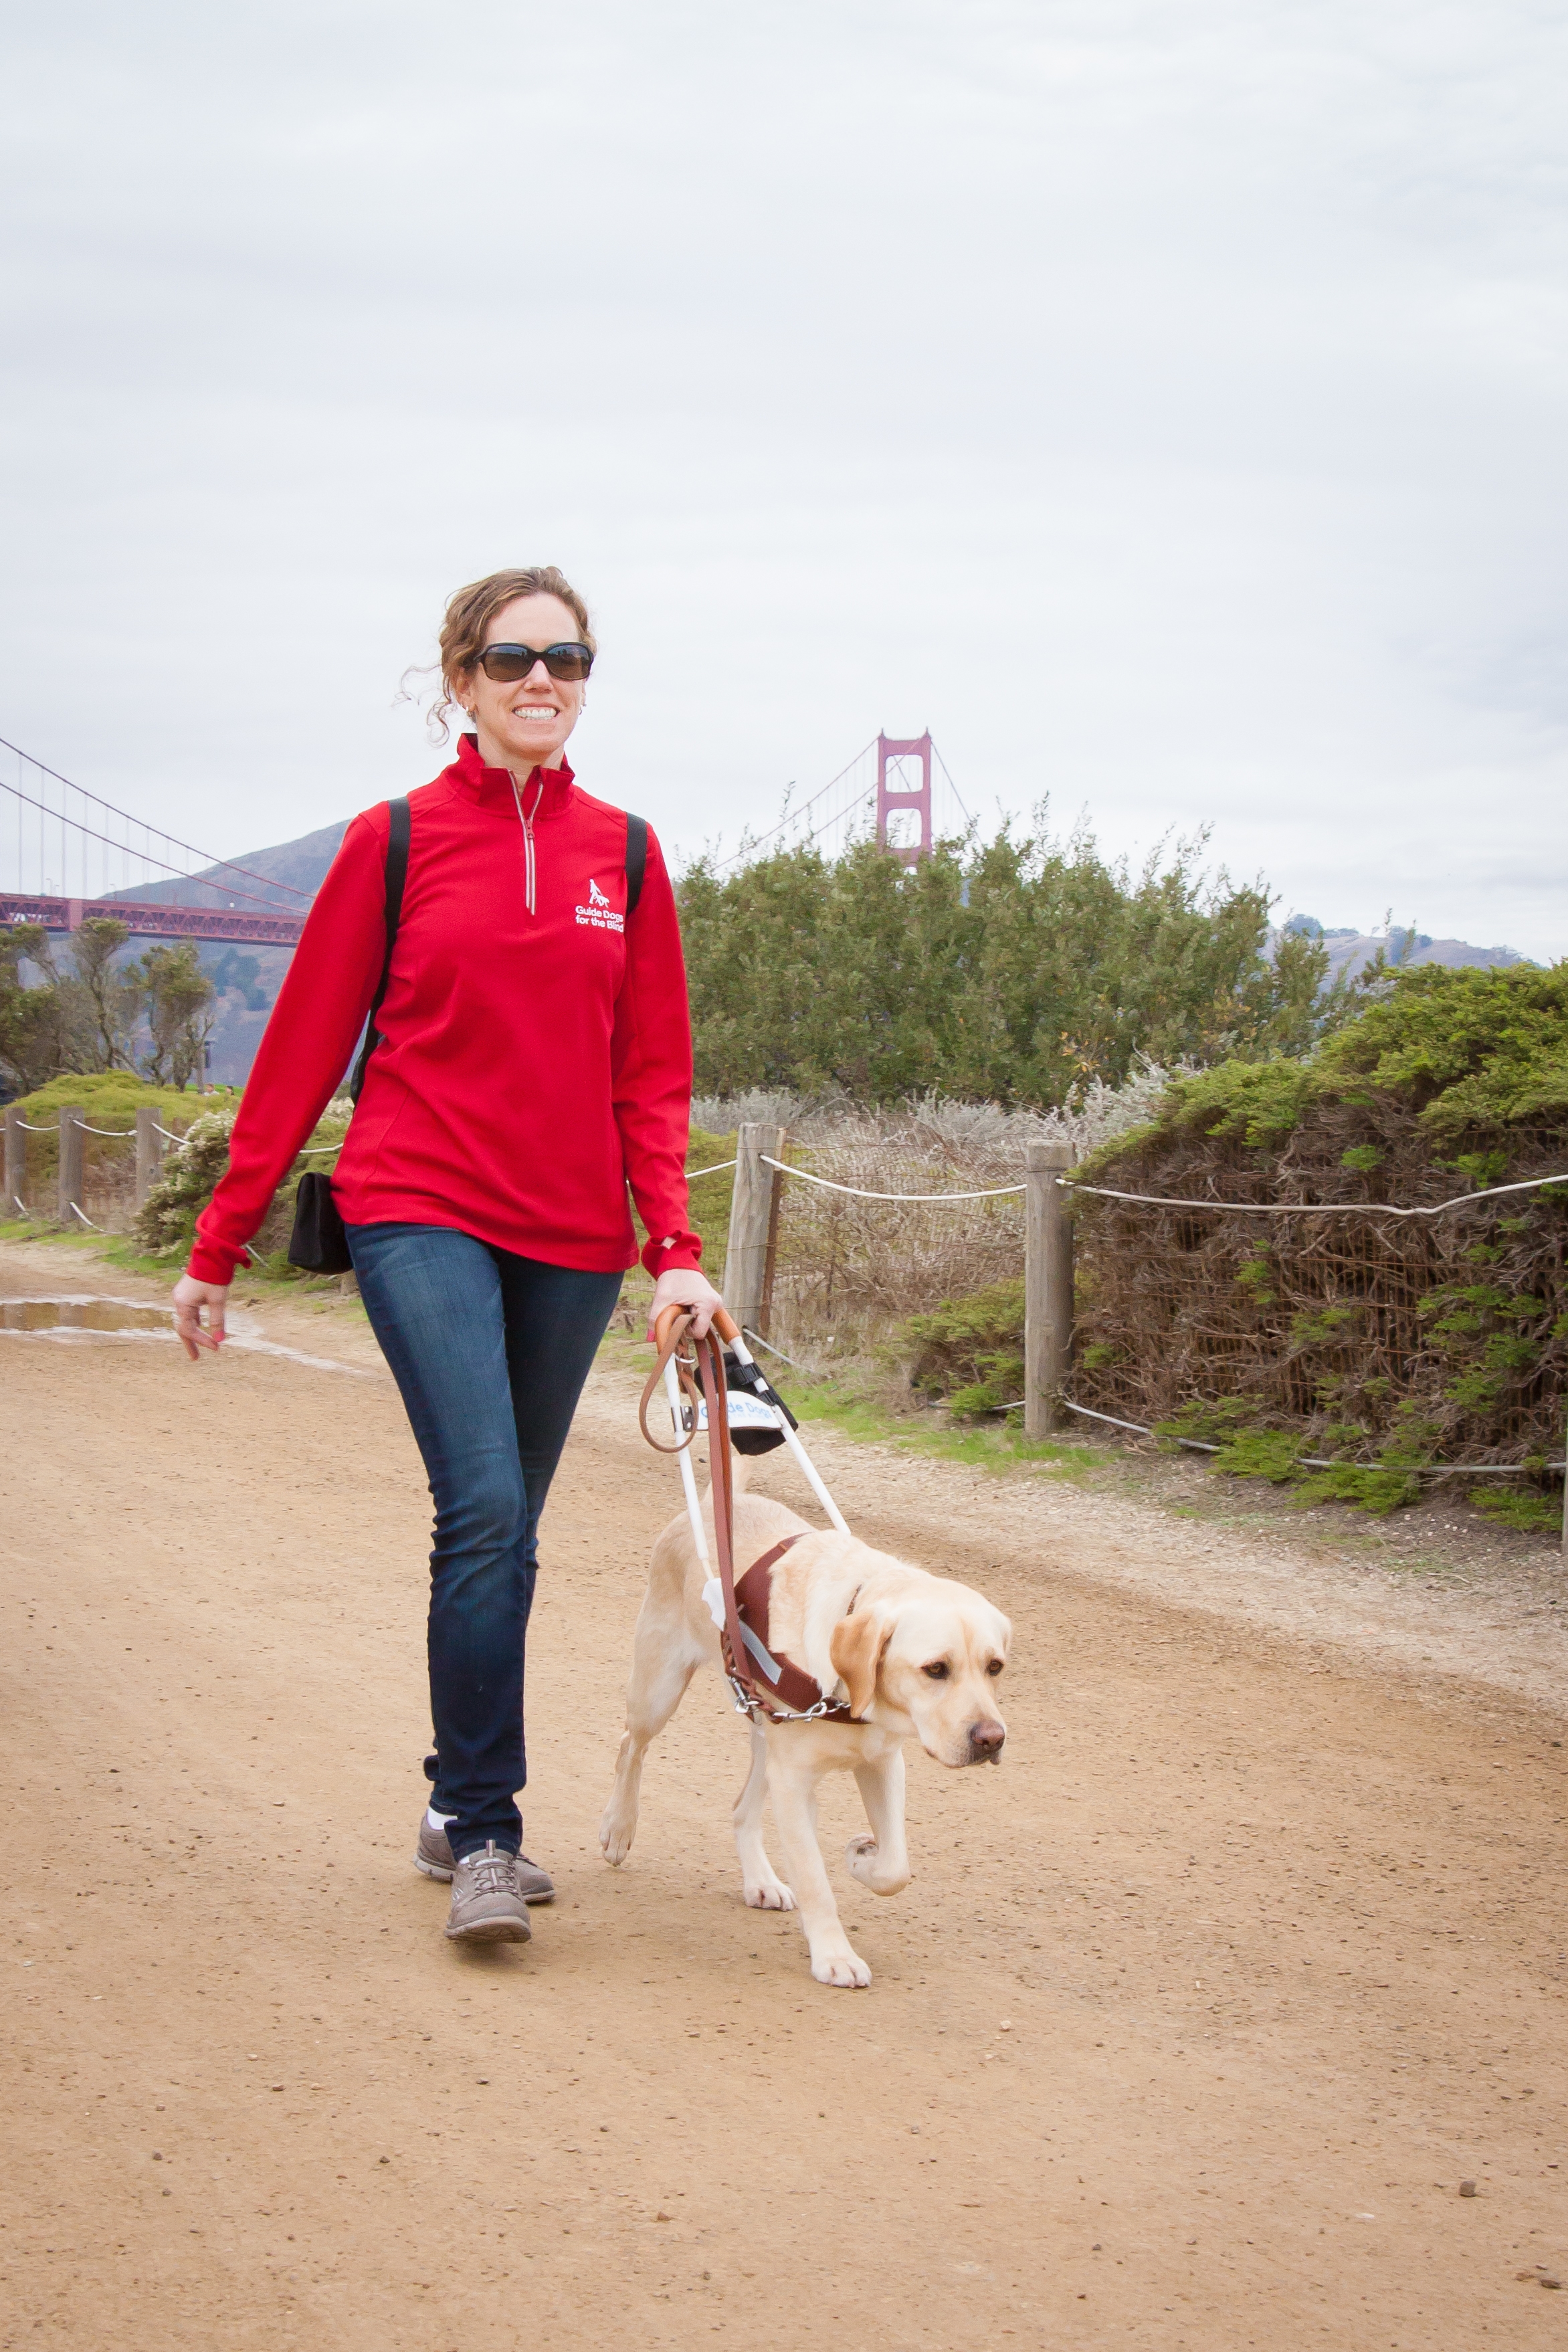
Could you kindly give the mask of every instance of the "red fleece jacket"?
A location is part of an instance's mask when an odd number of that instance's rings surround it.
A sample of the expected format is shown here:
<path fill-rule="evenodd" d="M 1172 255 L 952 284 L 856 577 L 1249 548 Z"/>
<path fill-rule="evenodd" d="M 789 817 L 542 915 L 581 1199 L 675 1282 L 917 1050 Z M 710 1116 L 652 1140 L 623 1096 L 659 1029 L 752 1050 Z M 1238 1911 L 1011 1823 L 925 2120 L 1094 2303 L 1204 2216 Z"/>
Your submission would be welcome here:
<path fill-rule="evenodd" d="M 689 1230 L 686 1179 L 692 1057 L 685 975 L 673 892 L 659 847 L 650 832 L 641 900 L 626 921 L 626 814 L 581 792 L 569 767 L 535 772 L 522 792 L 526 835 L 508 772 L 483 767 L 473 737 L 464 737 L 455 763 L 411 796 L 411 845 L 401 920 L 366 1081 L 331 1182 L 347 1223 L 405 1222 L 453 1227 L 510 1252 L 585 1271 L 621 1271 L 637 1260 L 627 1182 L 650 1238 L 642 1255 L 651 1272 L 699 1265 L 701 1244 Z M 354 817 L 317 897 L 262 1041 L 232 1135 L 229 1167 L 200 1220 L 189 1272 L 202 1281 L 227 1284 L 297 1152 L 342 1080 L 380 975 L 388 813 L 384 803 Z"/>

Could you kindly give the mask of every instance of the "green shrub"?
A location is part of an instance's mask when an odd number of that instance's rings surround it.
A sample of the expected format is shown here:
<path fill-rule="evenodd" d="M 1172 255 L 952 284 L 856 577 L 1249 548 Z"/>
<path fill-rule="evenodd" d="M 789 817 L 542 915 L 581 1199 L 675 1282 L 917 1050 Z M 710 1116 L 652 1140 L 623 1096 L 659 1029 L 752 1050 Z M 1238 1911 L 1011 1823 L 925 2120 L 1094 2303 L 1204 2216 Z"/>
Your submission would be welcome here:
<path fill-rule="evenodd" d="M 1216 1474 L 1245 1477 L 1261 1477 L 1275 1485 L 1285 1485 L 1300 1477 L 1300 1457 L 1305 1449 L 1305 1441 L 1300 1434 L 1272 1430 L 1256 1430 L 1238 1433 L 1221 1446 L 1211 1465 Z"/>
<path fill-rule="evenodd" d="M 1563 1501 L 1523 1488 L 1514 1488 L 1500 1481 L 1497 1485 L 1479 1487 L 1470 1491 L 1468 1500 L 1493 1521 L 1521 1532 L 1560 1534 L 1563 1524 Z"/>
<path fill-rule="evenodd" d="M 1204 875 L 1201 841 L 1178 845 L 1163 868 L 1156 856 L 1136 875 L 1101 855 L 1086 831 L 1057 843 L 1041 829 L 1023 838 L 1005 826 L 991 840 L 943 841 L 913 866 L 863 838 L 832 859 L 807 845 L 778 850 L 729 868 L 705 856 L 687 869 L 678 886 L 690 990 L 698 1090 L 723 1094 L 784 1087 L 809 1096 L 843 1089 L 862 1101 L 889 1102 L 932 1088 L 974 1101 L 1061 1105 L 1095 1076 L 1119 1085 L 1144 1056 L 1163 1062 L 1302 1048 L 1342 1011 L 1347 992 L 1322 988 L 1328 961 L 1323 943 L 1291 933 L 1269 945 L 1266 891 Z"/>
<path fill-rule="evenodd" d="M 1568 1124 L 1568 965 L 1567 961 L 1544 971 L 1530 965 L 1500 969 L 1416 967 L 1381 981 L 1382 992 L 1302 1058 L 1232 1059 L 1173 1081 L 1152 1129 L 1115 1139 L 1094 1156 L 1094 1172 L 1148 1155 L 1184 1134 L 1236 1140 L 1255 1150 L 1276 1153 L 1330 1105 L 1375 1114 L 1393 1109 L 1419 1125 L 1430 1161 L 1447 1149 L 1446 1164 L 1479 1189 L 1504 1180 L 1509 1158 L 1505 1130 Z M 1335 1161 L 1352 1171 L 1384 1167 L 1390 1157 L 1388 1143 L 1342 1143 Z"/>
<path fill-rule="evenodd" d="M 1556 1177 L 1568 1170 L 1568 961 L 1549 971 L 1420 969 L 1376 975 L 1354 1014 L 1302 1059 L 1237 1059 L 1173 1079 L 1152 1122 L 1100 1148 L 1077 1178 L 1172 1204 L 1166 1209 L 1080 1192 L 1074 1207 L 1079 1298 L 1077 1398 L 1088 1408 L 1163 1427 L 1178 1403 L 1224 1389 L 1247 1398 L 1258 1427 L 1300 1432 L 1310 1454 L 1331 1454 L 1322 1423 L 1348 1412 L 1368 1425 L 1361 1453 L 1383 1456 L 1399 1438 L 1398 1404 L 1415 1402 L 1439 1431 L 1436 1452 L 1453 1461 L 1521 1459 L 1549 1443 L 1568 1375 L 1568 1185 L 1465 1203 L 1464 1188 Z M 1378 1197 L 1409 1209 L 1461 1200 L 1427 1222 L 1382 1218 L 1361 1206 L 1373 1180 Z M 1258 1206 L 1288 1213 L 1259 1234 Z M 1311 1216 L 1289 1217 L 1292 1202 L 1311 1203 Z"/>
<path fill-rule="evenodd" d="M 1386 1516 L 1394 1509 L 1415 1504 L 1421 1496 L 1421 1482 L 1413 1470 L 1389 1465 L 1367 1465 L 1348 1463 L 1306 1473 L 1289 1499 L 1293 1506 L 1305 1508 L 1329 1501 L 1343 1502 L 1374 1516 Z"/>
<path fill-rule="evenodd" d="M 34 1204 L 52 1214 L 58 1167 L 58 1122 L 61 1108 L 79 1106 L 90 1128 L 133 1130 L 138 1109 L 151 1108 L 163 1126 L 184 1128 L 194 1116 L 215 1104 L 233 1107 L 238 1096 L 227 1089 L 201 1096 L 144 1082 L 126 1070 L 59 1076 L 18 1099 L 15 1106 L 27 1123 L 50 1131 L 26 1135 L 26 1189 Z M 98 1182 L 125 1177 L 134 1163 L 134 1141 L 129 1132 L 119 1138 L 87 1134 L 83 1140 L 84 1178 L 89 1195 Z"/>
<path fill-rule="evenodd" d="M 974 1416 L 1019 1399 L 1024 1377 L 1025 1285 L 1022 1276 L 989 1286 L 968 1298 L 944 1302 L 929 1313 L 909 1318 L 897 1343 L 910 1360 L 910 1379 L 917 1391 L 933 1399 L 944 1398 L 953 1413 Z"/>
<path fill-rule="evenodd" d="M 153 1256 L 167 1258 L 187 1255 L 194 1241 L 195 1220 L 205 1206 L 227 1164 L 228 1146 L 236 1115 L 233 1110 L 205 1114 L 193 1123 L 180 1144 L 171 1147 L 133 1225 L 136 1237 Z"/>

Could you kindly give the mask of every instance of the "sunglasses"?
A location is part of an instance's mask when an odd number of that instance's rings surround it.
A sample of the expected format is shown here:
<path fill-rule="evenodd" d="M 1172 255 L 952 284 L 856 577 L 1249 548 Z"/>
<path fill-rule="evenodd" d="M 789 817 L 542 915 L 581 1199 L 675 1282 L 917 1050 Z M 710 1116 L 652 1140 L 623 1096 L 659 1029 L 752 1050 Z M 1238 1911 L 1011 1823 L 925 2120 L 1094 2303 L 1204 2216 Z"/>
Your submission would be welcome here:
<path fill-rule="evenodd" d="M 542 662 L 551 677 L 561 681 L 580 681 L 587 678 L 595 657 L 591 649 L 582 643 L 565 642 L 539 650 L 521 644 L 495 644 L 485 647 L 477 659 L 489 678 L 496 682 L 516 682 L 527 677 L 538 663 Z"/>

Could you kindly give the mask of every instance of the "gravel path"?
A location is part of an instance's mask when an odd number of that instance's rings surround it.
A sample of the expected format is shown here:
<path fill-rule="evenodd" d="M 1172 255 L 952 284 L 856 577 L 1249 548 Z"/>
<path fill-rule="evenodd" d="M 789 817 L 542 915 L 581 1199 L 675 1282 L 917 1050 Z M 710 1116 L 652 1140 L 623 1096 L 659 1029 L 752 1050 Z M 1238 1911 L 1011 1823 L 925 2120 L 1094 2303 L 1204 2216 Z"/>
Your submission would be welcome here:
<path fill-rule="evenodd" d="M 694 1691 L 649 1763 L 638 1843 L 619 1874 L 594 1848 L 619 1726 L 619 1691 L 649 1539 L 679 1499 L 673 1471 L 637 1440 L 624 1370 L 595 1376 L 551 1504 L 531 1658 L 528 1843 L 562 1888 L 529 1948 L 458 1957 L 440 1938 L 445 1895 L 410 1868 L 426 1728 L 421 1651 L 427 1498 L 395 1397 L 353 1312 L 263 1307 L 246 1348 L 194 1370 L 160 1338 L 0 1336 L 0 1670 L 15 1818 L 11 1847 L 0 2344 L 485 2352 L 523 2343 L 900 2352 L 973 2346 L 1416 2348 L 1555 2346 L 1568 2322 L 1563 2112 L 1564 1662 L 1552 1596 L 1323 1567 L 1139 1507 L 813 1437 L 847 1516 L 869 1538 L 982 1585 L 1016 1620 L 1003 1769 L 959 1777 L 911 1759 L 912 1888 L 883 1906 L 837 1874 L 874 1986 L 858 1995 L 816 1987 L 794 1922 L 741 1906 L 727 1822 L 742 1744 L 713 1682 Z M 0 1297 L 160 1295 L 73 1252 L 0 1244 Z M 844 1790 L 824 1805 L 830 1854 L 858 1823 Z"/>

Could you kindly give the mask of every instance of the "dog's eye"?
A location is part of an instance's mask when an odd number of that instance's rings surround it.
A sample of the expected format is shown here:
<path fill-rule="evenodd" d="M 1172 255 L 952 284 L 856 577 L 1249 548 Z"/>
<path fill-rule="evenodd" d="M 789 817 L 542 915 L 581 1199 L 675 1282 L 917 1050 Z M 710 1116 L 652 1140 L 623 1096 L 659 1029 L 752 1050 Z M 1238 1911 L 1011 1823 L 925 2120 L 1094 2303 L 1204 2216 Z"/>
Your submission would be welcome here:
<path fill-rule="evenodd" d="M 1004 1667 L 1004 1662 L 1000 1659 L 993 1659 L 988 1664 L 986 1670 L 989 1675 L 994 1676 L 1000 1675 Z"/>
<path fill-rule="evenodd" d="M 922 1670 L 927 1676 L 939 1681 L 947 1678 L 950 1673 L 950 1668 L 946 1660 L 938 1660 L 926 1664 Z"/>

